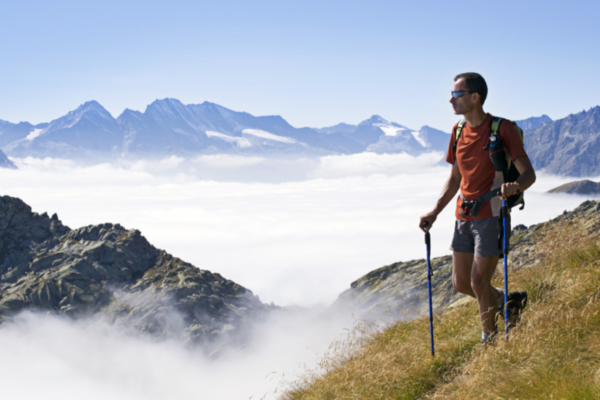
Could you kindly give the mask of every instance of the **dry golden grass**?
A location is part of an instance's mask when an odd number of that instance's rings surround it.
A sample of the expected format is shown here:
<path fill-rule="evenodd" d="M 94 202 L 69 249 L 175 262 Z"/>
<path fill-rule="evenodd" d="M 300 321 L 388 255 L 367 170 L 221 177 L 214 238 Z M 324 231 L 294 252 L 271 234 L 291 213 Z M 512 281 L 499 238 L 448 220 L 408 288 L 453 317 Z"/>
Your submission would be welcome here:
<path fill-rule="evenodd" d="M 346 341 L 335 343 L 320 364 L 322 373 L 307 374 L 288 388 L 282 399 L 417 399 L 424 398 L 447 399 L 600 399 L 600 244 L 597 238 L 591 239 L 579 220 L 548 226 L 536 247 L 536 254 L 546 260 L 533 266 L 525 265 L 517 269 L 511 268 L 509 274 L 511 290 L 524 289 L 529 292 L 529 303 L 519 326 L 511 333 L 510 340 L 486 346 L 478 344 L 481 330 L 475 301 L 469 301 L 448 310 L 435 319 L 436 358 L 430 356 L 428 317 L 399 323 L 383 331 L 371 330 L 365 325 L 359 325 Z M 502 275 L 497 275 L 494 284 L 502 286 Z"/>

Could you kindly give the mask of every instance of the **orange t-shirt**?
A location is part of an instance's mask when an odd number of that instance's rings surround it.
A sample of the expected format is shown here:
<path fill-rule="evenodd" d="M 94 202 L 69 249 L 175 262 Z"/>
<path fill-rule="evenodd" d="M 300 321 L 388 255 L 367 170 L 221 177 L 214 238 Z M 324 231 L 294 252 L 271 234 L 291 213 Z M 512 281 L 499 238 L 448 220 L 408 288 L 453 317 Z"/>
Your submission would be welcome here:
<path fill-rule="evenodd" d="M 493 116 L 488 113 L 486 118 L 477 128 L 472 128 L 465 122 L 457 146 L 455 155 L 452 149 L 455 138 L 455 133 L 458 123 L 454 125 L 451 136 L 446 161 L 454 166 L 456 160 L 462 176 L 460 191 L 467 201 L 471 201 L 501 186 L 503 182 L 502 172 L 496 172 L 489 156 L 489 151 L 484 149 L 490 142 L 489 137 Z M 524 149 L 523 144 L 513 124 L 506 120 L 500 123 L 499 132 L 501 141 L 505 149 L 513 160 L 527 155 Z M 465 218 L 460 215 L 460 208 L 463 200 L 458 196 L 455 215 L 458 219 L 468 221 L 487 219 L 500 214 L 501 200 L 497 197 L 481 205 L 478 215 L 475 219 L 470 215 Z"/>

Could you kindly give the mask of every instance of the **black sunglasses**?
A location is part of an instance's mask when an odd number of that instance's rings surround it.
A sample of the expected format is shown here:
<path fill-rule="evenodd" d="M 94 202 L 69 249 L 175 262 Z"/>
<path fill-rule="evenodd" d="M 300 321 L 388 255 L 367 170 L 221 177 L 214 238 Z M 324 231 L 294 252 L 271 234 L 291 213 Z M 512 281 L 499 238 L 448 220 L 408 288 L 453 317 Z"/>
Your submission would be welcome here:
<path fill-rule="evenodd" d="M 457 91 L 451 91 L 451 93 L 452 97 L 456 98 L 460 98 L 461 97 L 466 93 L 475 93 L 477 92 L 466 90 L 459 90 Z"/>

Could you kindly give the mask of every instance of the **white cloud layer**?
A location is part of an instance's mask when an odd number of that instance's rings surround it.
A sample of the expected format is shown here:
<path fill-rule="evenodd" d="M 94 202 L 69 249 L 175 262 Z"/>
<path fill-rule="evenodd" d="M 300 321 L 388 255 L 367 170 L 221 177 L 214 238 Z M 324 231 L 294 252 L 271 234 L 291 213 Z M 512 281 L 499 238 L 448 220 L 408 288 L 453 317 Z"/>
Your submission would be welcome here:
<path fill-rule="evenodd" d="M 449 172 L 447 165 L 438 164 L 439 154 L 427 154 L 417 157 L 400 154 L 395 155 L 364 153 L 350 156 L 329 156 L 318 159 L 274 159 L 225 155 L 205 156 L 189 161 L 174 157 L 158 161 L 141 160 L 131 164 L 79 166 L 70 161 L 45 159 L 16 160 L 20 170 L 3 170 L 3 193 L 23 199 L 37 212 L 57 213 L 63 222 L 72 228 L 106 222 L 118 222 L 128 228 L 139 228 L 151 243 L 201 268 L 217 272 L 253 290 L 264 301 L 284 305 L 294 304 L 308 306 L 320 303 L 328 304 L 355 279 L 376 268 L 393 262 L 423 257 L 422 235 L 416 226 L 419 216 L 431 209 Z M 513 213 L 514 224 L 523 223 L 528 225 L 552 218 L 564 210 L 574 208 L 586 199 L 579 196 L 545 194 L 547 190 L 572 179 L 541 175 L 526 196 L 527 209 Z M 450 205 L 441 215 L 432 230 L 434 256 L 448 254 L 454 216 Z M 251 182 L 199 179 L 192 166 L 207 169 L 218 175 L 218 170 L 225 170 Z M 293 181 L 275 183 L 269 182 L 273 170 L 283 170 Z M 244 174 L 255 165 L 263 168 L 251 171 L 250 176 Z"/>
<path fill-rule="evenodd" d="M 353 281 L 371 270 L 394 262 L 424 257 L 423 233 L 417 228 L 419 216 L 431 209 L 449 173 L 449 167 L 439 163 L 440 153 L 420 156 L 363 154 L 348 156 L 330 156 L 317 159 L 277 159 L 216 155 L 187 160 L 174 157 L 159 161 L 142 160 L 114 165 L 81 166 L 66 160 L 15 159 L 20 170 L 2 170 L 2 194 L 19 197 L 38 212 L 58 213 L 59 219 L 72 228 L 106 222 L 117 222 L 128 228 L 139 228 L 151 243 L 201 268 L 216 272 L 252 290 L 262 301 L 285 305 L 330 304 Z M 73 324 L 51 318 L 27 316 L 17 325 L 0 329 L 1 376 L 6 377 L 10 388 L 23 387 L 23 398 L 35 398 L 44 385 L 62 390 L 66 398 L 75 398 L 85 390 L 89 398 L 197 398 L 198 393 L 225 393 L 224 398 L 243 398 L 275 389 L 277 378 L 264 379 L 269 372 L 288 373 L 306 362 L 310 367 L 332 338 L 341 332 L 338 325 L 324 327 L 305 321 L 267 324 L 252 346 L 236 356 L 237 362 L 211 364 L 173 343 L 158 344 L 128 337 L 100 325 Z M 513 225 L 543 222 L 579 205 L 586 197 L 546 194 L 547 190 L 573 179 L 539 175 L 537 184 L 526 194 L 527 207 L 513 214 Z M 432 256 L 447 255 L 453 226 L 453 206 L 447 207 L 432 229 Z M 44 398 L 53 398 L 54 390 L 44 390 Z M 311 325 L 317 327 L 303 332 L 299 327 Z M 27 386 L 29 379 L 41 384 Z"/>

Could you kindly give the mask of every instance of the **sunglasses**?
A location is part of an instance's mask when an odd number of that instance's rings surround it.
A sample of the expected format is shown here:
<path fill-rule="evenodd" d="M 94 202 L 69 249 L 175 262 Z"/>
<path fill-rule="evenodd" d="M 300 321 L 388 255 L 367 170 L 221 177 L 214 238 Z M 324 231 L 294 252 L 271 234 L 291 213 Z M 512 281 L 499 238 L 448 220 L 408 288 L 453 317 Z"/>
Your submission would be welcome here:
<path fill-rule="evenodd" d="M 460 90 L 456 91 L 451 91 L 451 94 L 453 98 L 458 98 L 462 97 L 466 93 L 475 93 L 477 92 L 466 90 Z"/>

